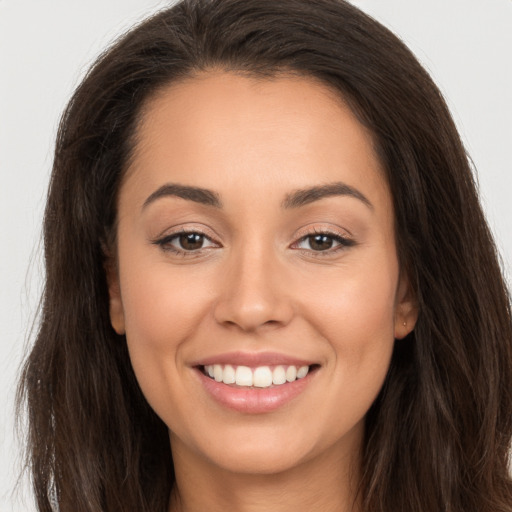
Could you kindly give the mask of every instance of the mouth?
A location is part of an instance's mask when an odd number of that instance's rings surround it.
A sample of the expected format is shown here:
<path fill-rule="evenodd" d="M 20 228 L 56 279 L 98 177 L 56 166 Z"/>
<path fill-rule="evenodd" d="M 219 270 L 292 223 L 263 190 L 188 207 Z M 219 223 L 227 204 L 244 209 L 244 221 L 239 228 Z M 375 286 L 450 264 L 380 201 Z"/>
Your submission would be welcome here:
<path fill-rule="evenodd" d="M 198 369 L 207 377 L 219 383 L 234 387 L 258 389 L 274 388 L 288 384 L 304 378 L 309 374 L 315 371 L 319 368 L 319 364 L 305 365 L 279 365 L 250 367 L 245 365 L 223 364 L 200 365 Z"/>
<path fill-rule="evenodd" d="M 303 364 L 297 365 L 290 364 L 254 366 L 214 363 L 216 364 L 195 365 L 196 374 L 205 392 L 218 406 L 244 414 L 261 414 L 274 412 L 299 399 L 312 384 L 321 365 L 317 364 L 307 365 Z"/>

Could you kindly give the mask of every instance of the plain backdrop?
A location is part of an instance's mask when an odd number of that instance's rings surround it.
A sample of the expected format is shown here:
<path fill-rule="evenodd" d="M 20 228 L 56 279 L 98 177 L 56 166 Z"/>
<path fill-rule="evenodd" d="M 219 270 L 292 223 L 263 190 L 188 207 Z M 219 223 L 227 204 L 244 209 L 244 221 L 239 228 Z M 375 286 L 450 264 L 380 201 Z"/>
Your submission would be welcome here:
<path fill-rule="evenodd" d="M 13 492 L 20 465 L 19 447 L 13 435 L 14 425 L 13 400 L 16 380 L 22 355 L 31 339 L 31 327 L 36 315 L 43 274 L 42 264 L 41 221 L 58 119 L 74 88 L 95 56 L 114 38 L 147 14 L 170 3 L 153 0 L 0 0 L 0 361 L 0 512 L 31 512 L 35 510 L 25 484 L 17 494 Z M 351 0 L 355 4 L 388 26 L 408 44 L 429 71 L 445 95 L 477 171 L 482 199 L 502 254 L 509 283 L 512 272 L 512 174 L 510 153 L 512 149 L 512 0 Z"/>

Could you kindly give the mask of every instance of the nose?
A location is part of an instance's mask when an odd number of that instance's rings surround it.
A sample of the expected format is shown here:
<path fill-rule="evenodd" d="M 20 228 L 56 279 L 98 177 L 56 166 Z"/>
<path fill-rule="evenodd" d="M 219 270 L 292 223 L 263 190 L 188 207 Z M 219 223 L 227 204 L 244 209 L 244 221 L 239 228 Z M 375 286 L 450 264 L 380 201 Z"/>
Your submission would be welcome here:
<path fill-rule="evenodd" d="M 217 322 L 226 326 L 235 326 L 246 332 L 257 331 L 263 328 L 269 328 L 287 325 L 292 319 L 294 310 L 290 295 L 290 290 L 286 283 L 286 278 L 280 263 L 269 251 L 245 251 L 240 255 L 231 259 L 226 273 L 223 277 L 218 299 L 215 305 L 214 315 Z"/>

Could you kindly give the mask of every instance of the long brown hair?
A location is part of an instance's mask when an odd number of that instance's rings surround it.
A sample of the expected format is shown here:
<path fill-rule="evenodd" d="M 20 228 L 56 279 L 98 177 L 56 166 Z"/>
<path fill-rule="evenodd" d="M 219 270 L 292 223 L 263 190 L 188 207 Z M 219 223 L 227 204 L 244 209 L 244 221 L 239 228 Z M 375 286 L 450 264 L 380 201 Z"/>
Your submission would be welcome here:
<path fill-rule="evenodd" d="M 124 337 L 116 335 L 110 325 L 108 294 L 104 270 L 105 248 L 115 243 L 116 203 L 119 184 L 130 159 L 135 128 L 143 105 L 160 87 L 200 71 L 216 68 L 265 77 L 284 72 L 313 77 L 335 89 L 372 133 L 394 199 L 398 255 L 414 286 L 420 313 L 414 333 L 397 342 L 385 385 L 367 415 L 361 490 L 366 512 L 492 512 L 512 510 L 512 487 L 507 466 L 512 430 L 512 325 L 510 304 L 493 241 L 480 206 L 468 159 L 441 94 L 408 49 L 392 33 L 348 3 L 341 0 L 184 0 L 148 19 L 119 40 L 99 58 L 72 97 L 60 124 L 44 222 L 46 281 L 38 335 L 21 377 L 19 401 L 26 401 L 29 423 L 29 460 L 39 512 L 51 512 L 53 499 L 61 512 L 166 511 L 174 477 L 167 428 L 146 403 L 132 371 Z"/>

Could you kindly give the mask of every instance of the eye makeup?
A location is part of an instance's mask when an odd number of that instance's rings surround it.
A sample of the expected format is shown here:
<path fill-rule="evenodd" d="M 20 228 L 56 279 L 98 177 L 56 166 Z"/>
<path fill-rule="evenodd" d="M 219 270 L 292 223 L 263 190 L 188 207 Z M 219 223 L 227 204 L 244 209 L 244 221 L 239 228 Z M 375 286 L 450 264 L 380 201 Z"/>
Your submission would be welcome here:
<path fill-rule="evenodd" d="M 193 228 L 188 229 L 184 227 L 177 231 L 165 235 L 152 241 L 151 243 L 161 248 L 162 251 L 184 257 L 195 257 L 203 255 L 209 250 L 222 248 L 222 244 L 214 239 L 208 234 L 201 229 Z M 289 245 L 290 249 L 298 250 L 302 253 L 322 257 L 332 255 L 344 249 L 356 245 L 355 240 L 332 230 L 328 230 L 320 228 L 314 228 Z"/>

